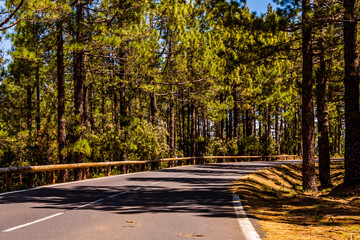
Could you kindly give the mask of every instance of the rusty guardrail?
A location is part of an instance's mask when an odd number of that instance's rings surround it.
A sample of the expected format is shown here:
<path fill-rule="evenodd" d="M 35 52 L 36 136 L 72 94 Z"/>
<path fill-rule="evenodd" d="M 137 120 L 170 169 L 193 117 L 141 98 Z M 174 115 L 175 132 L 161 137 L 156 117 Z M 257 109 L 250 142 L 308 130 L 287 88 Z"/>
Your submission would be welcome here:
<path fill-rule="evenodd" d="M 208 159 L 222 159 L 222 162 L 226 162 L 225 159 L 233 159 L 236 163 L 238 159 L 244 159 L 245 161 L 249 161 L 252 159 L 266 159 L 270 160 L 273 158 L 281 160 L 293 160 L 299 157 L 296 155 L 276 155 L 274 156 L 210 156 L 192 157 L 170 158 L 161 159 L 153 160 L 131 161 L 124 161 L 102 162 L 80 163 L 65 164 L 45 165 L 34 166 L 14 167 L 0 168 L 0 174 L 6 174 L 6 187 L 9 191 L 12 187 L 11 180 L 11 174 L 17 173 L 21 174 L 23 173 L 50 172 L 50 183 L 54 184 L 56 179 L 55 175 L 55 171 L 62 170 L 82 169 L 83 173 L 83 179 L 86 179 L 86 169 L 91 168 L 103 167 L 107 167 L 106 174 L 108 177 L 111 173 L 111 167 L 116 166 L 141 165 L 140 171 L 145 171 L 145 164 L 153 163 L 152 164 L 163 162 L 172 162 L 174 167 L 176 161 L 181 161 L 181 166 L 183 163 L 183 161 L 191 160 L 194 165 L 196 164 L 196 160 L 202 160 L 201 164 L 202 163 L 206 163 L 205 161 Z M 152 165 L 151 170 L 159 169 L 158 164 L 156 165 Z"/>

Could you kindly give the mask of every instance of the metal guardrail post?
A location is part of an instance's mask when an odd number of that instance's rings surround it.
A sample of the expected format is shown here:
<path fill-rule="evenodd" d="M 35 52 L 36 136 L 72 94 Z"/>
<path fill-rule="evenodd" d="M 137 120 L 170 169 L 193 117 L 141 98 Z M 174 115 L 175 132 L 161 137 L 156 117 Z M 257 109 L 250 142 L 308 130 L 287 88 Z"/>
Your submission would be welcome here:
<path fill-rule="evenodd" d="M 22 179 L 23 179 L 22 173 L 19 173 L 19 182 L 21 186 L 23 183 Z"/>
<path fill-rule="evenodd" d="M 50 172 L 50 182 L 51 184 L 55 184 L 56 180 L 55 179 L 55 171 L 53 170 L 51 171 Z"/>
<path fill-rule="evenodd" d="M 110 176 L 111 174 L 111 166 L 107 166 L 106 173 L 107 176 Z"/>
<path fill-rule="evenodd" d="M 82 180 L 86 180 L 87 179 L 86 172 L 86 168 L 83 168 L 81 169 L 82 173 Z"/>
<path fill-rule="evenodd" d="M 11 173 L 7 173 L 6 176 L 6 188 L 7 190 L 11 190 L 12 186 L 11 179 Z"/>

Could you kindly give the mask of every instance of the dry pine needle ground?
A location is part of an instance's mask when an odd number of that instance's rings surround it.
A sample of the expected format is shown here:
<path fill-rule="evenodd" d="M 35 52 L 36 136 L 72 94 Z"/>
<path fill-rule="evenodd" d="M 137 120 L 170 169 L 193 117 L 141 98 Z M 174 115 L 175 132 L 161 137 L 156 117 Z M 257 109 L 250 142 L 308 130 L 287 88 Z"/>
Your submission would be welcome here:
<path fill-rule="evenodd" d="M 299 164 L 275 167 L 255 172 L 255 173 L 242 178 L 235 182 L 232 190 L 240 196 L 248 211 L 259 219 L 261 227 L 266 232 L 267 240 L 306 239 L 312 240 L 329 239 L 360 239 L 360 187 L 351 189 L 342 187 L 344 171 L 344 162 L 332 162 L 331 167 L 331 174 L 334 188 L 324 189 L 316 193 L 307 193 L 302 191 L 301 182 L 301 165 Z"/>

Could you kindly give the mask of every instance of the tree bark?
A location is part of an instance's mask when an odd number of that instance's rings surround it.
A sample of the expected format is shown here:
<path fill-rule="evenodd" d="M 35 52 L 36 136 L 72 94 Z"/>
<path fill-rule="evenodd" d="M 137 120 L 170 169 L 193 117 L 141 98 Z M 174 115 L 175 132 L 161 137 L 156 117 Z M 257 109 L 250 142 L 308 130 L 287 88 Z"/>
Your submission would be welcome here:
<path fill-rule="evenodd" d="M 84 84 L 83 95 L 84 97 L 83 102 L 84 100 L 83 104 L 84 118 L 84 124 L 87 125 L 89 124 L 90 114 L 89 96 L 89 86 L 85 85 Z"/>
<path fill-rule="evenodd" d="M 267 111 L 267 119 L 268 117 L 267 122 L 267 135 L 270 139 L 271 135 L 271 117 L 272 119 L 271 114 L 271 107 L 269 104 Z"/>
<path fill-rule="evenodd" d="M 124 139 L 126 139 L 128 134 L 126 128 L 129 124 L 128 119 L 128 115 L 125 89 L 125 85 L 123 77 L 124 77 L 122 73 L 121 75 L 120 78 L 121 84 L 120 82 L 119 95 L 120 115 L 120 126 L 124 131 Z M 121 155 L 120 158 L 121 161 L 126 161 L 127 159 L 127 153 L 124 149 L 120 154 Z M 126 171 L 128 170 L 126 165 L 124 165 L 123 168 L 124 173 L 128 172 Z"/>
<path fill-rule="evenodd" d="M 175 117 L 174 100 L 172 96 L 172 99 L 170 101 L 170 122 L 169 126 L 170 138 L 170 143 L 171 157 L 175 157 L 175 150 L 176 152 L 175 145 Z"/>
<path fill-rule="evenodd" d="M 262 134 L 262 129 L 261 114 L 262 116 L 261 108 L 262 107 L 258 106 L 258 117 L 259 115 L 258 124 L 258 128 L 259 126 L 258 131 L 258 137 L 261 138 Z"/>
<path fill-rule="evenodd" d="M 26 88 L 27 95 L 26 112 L 26 120 L 27 130 L 29 131 L 29 135 L 31 136 L 32 126 L 32 90 L 30 84 L 28 84 Z"/>
<path fill-rule="evenodd" d="M 314 158 L 315 152 L 314 145 L 315 141 L 314 112 L 314 105 L 312 89 L 313 87 L 312 70 L 313 72 L 312 60 L 311 37 L 311 33 L 312 29 L 310 25 L 310 21 L 309 17 L 311 9 L 310 0 L 302 0 L 302 44 L 303 62 L 302 73 L 303 77 L 302 88 L 302 126 L 303 150 L 303 168 L 302 172 L 303 188 L 304 190 L 313 191 L 317 191 L 315 167 L 315 162 Z"/>
<path fill-rule="evenodd" d="M 194 103 L 191 103 L 191 136 L 191 156 L 194 157 L 196 156 L 196 108 Z M 193 160 L 193 164 L 195 164 L 195 160 Z"/>
<path fill-rule="evenodd" d="M 344 183 L 348 186 L 360 185 L 360 129 L 359 125 L 360 121 L 359 102 L 359 80 L 357 71 L 359 66 L 357 39 L 357 35 L 356 4 L 356 0 L 344 0 L 343 4 L 345 9 L 344 22 L 344 48 L 345 70 L 344 84 L 345 86 L 345 179 Z"/>
<path fill-rule="evenodd" d="M 228 135 L 227 133 L 227 138 L 232 139 L 233 137 L 233 112 L 231 109 L 228 114 L 229 115 L 228 126 L 228 131 L 227 129 Z"/>
<path fill-rule="evenodd" d="M 245 122 L 245 127 L 246 137 L 248 137 L 254 134 L 251 132 L 253 131 L 252 124 L 250 109 L 247 109 L 245 113 L 246 117 Z"/>
<path fill-rule="evenodd" d="M 154 92 L 153 91 L 150 95 L 150 110 L 151 114 L 150 119 L 151 123 L 156 126 L 158 122 L 158 113 L 157 104 L 156 99 L 157 101 L 156 93 Z"/>
<path fill-rule="evenodd" d="M 338 116 L 339 114 L 338 120 L 337 137 L 337 152 L 340 156 L 341 155 L 342 149 L 341 137 L 342 135 L 342 118 L 340 112 L 340 108 L 341 107 L 337 106 L 338 110 Z"/>
<path fill-rule="evenodd" d="M 40 78 L 39 67 L 37 64 L 35 72 L 35 79 L 36 97 L 36 113 L 35 120 L 36 124 L 37 134 L 39 134 L 41 121 L 40 118 Z"/>
<path fill-rule="evenodd" d="M 220 137 L 221 139 L 225 139 L 225 130 L 224 132 L 225 123 L 223 117 L 220 122 Z M 222 92 L 220 95 L 220 103 L 223 103 L 224 99 Z"/>
<path fill-rule="evenodd" d="M 74 90 L 75 112 L 75 121 L 73 130 L 75 137 L 75 142 L 80 142 L 83 138 L 83 131 L 84 113 L 83 104 L 84 66 L 84 49 L 74 51 Z M 84 43 L 83 23 L 84 19 L 84 3 L 81 1 L 77 1 L 76 6 L 76 14 L 75 19 L 76 23 L 75 30 L 75 41 L 83 47 Z M 84 152 L 74 152 L 75 162 L 82 163 L 84 158 Z M 76 170 L 76 180 L 80 180 L 83 178 L 83 174 L 81 170 Z"/>
<path fill-rule="evenodd" d="M 61 164 L 67 164 L 67 159 L 64 150 L 66 147 L 66 133 L 65 104 L 65 87 L 64 64 L 64 49 L 63 44 L 64 46 L 63 35 L 63 27 L 62 22 L 58 21 L 56 24 L 57 34 L 57 80 L 58 102 L 58 127 L 57 131 L 58 135 L 58 162 Z M 60 172 L 60 182 L 64 182 L 68 181 L 69 176 L 68 175 L 68 170 L 64 170 Z"/>
<path fill-rule="evenodd" d="M 319 177 L 322 187 L 331 186 L 330 167 L 330 163 L 329 140 L 329 122 L 327 104 L 327 86 L 326 73 L 325 50 L 323 44 L 323 39 L 320 39 L 320 66 L 317 72 L 316 77 L 316 83 L 317 111 L 318 127 L 318 131 L 320 135 L 318 140 L 319 152 Z"/>
<path fill-rule="evenodd" d="M 277 154 L 280 155 L 280 142 L 279 125 L 279 107 L 280 106 L 276 105 L 275 112 L 275 139 L 277 150 Z M 295 118 L 296 120 L 296 115 Z"/>
<path fill-rule="evenodd" d="M 233 93 L 234 104 L 233 111 L 234 116 L 233 117 L 233 134 L 234 138 L 238 138 L 238 134 L 239 118 L 239 109 L 237 96 L 237 92 L 235 86 L 232 93 Z"/>

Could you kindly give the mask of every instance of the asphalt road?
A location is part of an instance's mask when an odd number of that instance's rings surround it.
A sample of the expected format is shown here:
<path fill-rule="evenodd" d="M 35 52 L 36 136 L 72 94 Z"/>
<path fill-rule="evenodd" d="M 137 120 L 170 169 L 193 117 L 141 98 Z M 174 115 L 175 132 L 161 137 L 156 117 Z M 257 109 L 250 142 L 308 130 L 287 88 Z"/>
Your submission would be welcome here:
<path fill-rule="evenodd" d="M 256 219 L 251 216 L 236 215 L 233 203 L 233 197 L 229 189 L 233 181 L 240 177 L 260 169 L 290 162 L 262 162 L 213 164 L 179 167 L 156 171 L 114 176 L 64 184 L 59 184 L 22 192 L 0 195 L 0 240 L 8 240 L 81 239 L 91 240 L 96 239 L 129 239 L 133 240 L 162 239 L 216 239 L 221 240 L 246 239 L 244 233 L 239 224 L 239 219 L 248 217 L 261 237 L 265 235 L 259 230 Z"/>

